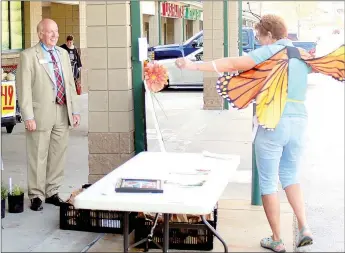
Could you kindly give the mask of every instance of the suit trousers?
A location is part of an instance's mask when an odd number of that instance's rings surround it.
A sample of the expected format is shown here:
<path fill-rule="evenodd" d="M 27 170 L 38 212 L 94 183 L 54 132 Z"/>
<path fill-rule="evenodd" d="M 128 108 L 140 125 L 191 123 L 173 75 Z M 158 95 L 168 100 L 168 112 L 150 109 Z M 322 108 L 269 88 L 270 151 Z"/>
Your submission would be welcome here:
<path fill-rule="evenodd" d="M 69 122 L 67 109 L 67 105 L 60 105 L 56 104 L 55 109 L 50 116 L 54 118 L 51 128 L 49 126 L 48 130 L 43 130 L 37 129 L 32 132 L 26 131 L 27 149 L 28 183 L 28 195 L 30 199 L 38 197 L 42 200 L 55 194 L 57 194 L 62 182 L 64 175 L 64 168 L 69 136 Z"/>

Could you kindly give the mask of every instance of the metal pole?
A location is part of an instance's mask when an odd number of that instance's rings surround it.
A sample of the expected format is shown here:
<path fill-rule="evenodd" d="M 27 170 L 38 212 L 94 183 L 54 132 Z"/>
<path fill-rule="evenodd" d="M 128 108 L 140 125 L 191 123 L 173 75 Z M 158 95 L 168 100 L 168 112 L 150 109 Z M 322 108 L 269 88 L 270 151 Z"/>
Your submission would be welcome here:
<path fill-rule="evenodd" d="M 164 222 L 164 226 L 163 230 L 164 232 L 163 249 L 163 253 L 165 253 L 169 252 L 169 238 L 170 240 L 169 233 L 169 225 L 170 215 L 166 213 L 163 214 Z"/>
<path fill-rule="evenodd" d="M 259 186 L 259 179 L 256 161 L 255 147 L 253 142 L 252 147 L 252 175 L 251 196 L 251 204 L 254 205 L 260 206 L 262 205 L 262 201 Z M 242 7 L 242 0 L 238 0 L 238 5 L 239 5 L 238 9 L 239 13 L 238 12 L 239 26 L 239 54 L 242 55 L 243 53 L 242 40 L 243 42 L 242 29 L 243 24 L 242 22 L 243 18 Z M 253 104 L 253 116 L 255 115 L 256 111 L 256 106 L 257 105 Z"/>
<path fill-rule="evenodd" d="M 243 39 L 242 32 L 243 20 L 242 15 L 243 17 L 242 4 L 242 0 L 238 0 L 238 40 L 239 56 L 242 56 L 243 54 Z"/>
<path fill-rule="evenodd" d="M 135 149 L 135 153 L 137 154 L 145 150 L 146 131 L 145 126 L 145 109 L 143 91 L 142 68 L 142 64 L 139 60 L 139 49 L 138 40 L 141 36 L 141 23 L 140 4 L 140 0 L 130 0 L 131 35 L 132 72 L 133 97 L 134 101 L 134 116 L 135 134 L 134 139 Z"/>
<path fill-rule="evenodd" d="M 254 143 L 252 145 L 252 176 L 251 195 L 251 204 L 254 205 L 258 206 L 262 206 L 262 202 L 259 185 L 259 178 L 258 171 L 256 163 L 256 157 Z M 256 108 L 256 104 L 253 104 L 253 115 L 255 115 Z"/>
<path fill-rule="evenodd" d="M 229 55 L 229 40 L 228 21 L 228 0 L 223 0 L 223 19 L 224 37 L 224 44 L 223 42 L 224 48 L 224 57 L 228 57 Z M 226 110 L 230 109 L 229 108 L 229 104 L 227 100 L 225 98 L 223 108 Z"/>
<path fill-rule="evenodd" d="M 185 40 L 185 20 L 183 16 L 182 21 L 182 41 L 181 43 L 182 45 Z"/>
<path fill-rule="evenodd" d="M 124 212 L 123 215 L 123 239 L 124 249 L 124 253 L 128 253 L 129 249 L 129 212 Z"/>
<path fill-rule="evenodd" d="M 162 40 L 161 36 L 162 38 L 161 31 L 161 0 L 158 0 L 158 31 L 159 41 L 159 45 L 162 45 Z"/>

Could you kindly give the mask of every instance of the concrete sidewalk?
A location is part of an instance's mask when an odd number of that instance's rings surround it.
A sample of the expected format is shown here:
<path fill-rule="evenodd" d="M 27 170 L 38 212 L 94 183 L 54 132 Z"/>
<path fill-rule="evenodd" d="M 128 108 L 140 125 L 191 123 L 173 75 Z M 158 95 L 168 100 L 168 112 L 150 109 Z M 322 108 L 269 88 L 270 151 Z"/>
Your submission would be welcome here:
<path fill-rule="evenodd" d="M 163 137 L 166 150 L 170 152 L 201 152 L 205 150 L 211 152 L 229 154 L 237 154 L 241 156 L 241 163 L 236 174 L 227 187 L 219 203 L 218 221 L 217 230 L 228 244 L 230 251 L 237 252 L 268 252 L 260 246 L 260 239 L 272 235 L 262 207 L 250 205 L 251 191 L 252 145 L 251 141 L 252 107 L 242 111 L 238 111 L 231 108 L 227 111 L 212 111 L 202 110 L 202 93 L 194 92 L 186 92 L 182 93 L 171 91 L 155 94 L 160 104 L 155 103 L 157 116 Z M 282 236 L 289 252 L 293 252 L 293 214 L 284 194 L 281 192 L 281 218 Z M 109 252 L 122 251 L 122 236 L 106 234 L 88 252 Z M 147 119 L 148 147 L 149 151 L 159 151 L 157 136 L 152 119 L 152 110 L 147 108 L 146 115 Z M 213 252 L 222 252 L 223 248 L 221 243 L 215 237 Z M 159 252 L 159 250 L 149 250 L 153 252 Z M 164 112 L 160 110 L 162 105 Z"/>
<path fill-rule="evenodd" d="M 44 209 L 39 212 L 34 212 L 29 209 L 29 201 L 27 198 L 27 181 L 26 158 L 26 145 L 24 124 L 18 124 L 10 135 L 5 133 L 5 129 L 2 129 L 2 156 L 4 163 L 4 171 L 2 171 L 2 183 L 8 186 L 8 178 L 12 176 L 12 182 L 23 187 L 26 192 L 25 195 L 24 212 L 19 214 L 13 214 L 6 212 L 6 216 L 2 221 L 1 246 L 3 252 L 80 252 L 88 243 L 96 238 L 97 234 L 93 233 L 62 230 L 59 229 L 59 208 L 51 205 L 43 204 Z M 59 193 L 63 199 L 68 198 L 73 190 L 79 188 L 88 181 L 88 142 L 87 138 L 88 130 L 88 97 L 87 94 L 80 96 L 80 101 L 82 105 L 81 112 L 82 119 L 81 125 L 78 129 L 71 131 L 70 135 L 64 181 Z M 6 202 L 6 210 L 8 206 Z"/>
<path fill-rule="evenodd" d="M 245 200 L 223 200 L 219 201 L 217 230 L 229 247 L 229 252 L 272 252 L 260 247 L 260 241 L 262 237 L 269 236 L 271 232 L 262 207 L 251 206 L 249 202 Z M 282 237 L 287 247 L 287 252 L 293 252 L 293 216 L 291 208 L 286 202 L 281 205 L 281 217 Z M 123 241 L 121 235 L 106 234 L 89 249 L 88 252 L 119 252 L 123 251 Z M 210 252 L 224 252 L 224 249 L 220 241 L 214 236 L 214 249 Z M 140 251 L 140 249 L 132 249 L 131 252 L 135 252 Z M 162 251 L 152 249 L 150 252 L 160 252 Z M 172 252 L 179 251 L 177 250 L 169 250 Z M 200 251 L 192 251 L 195 252 L 202 252 Z"/>
<path fill-rule="evenodd" d="M 169 152 L 201 152 L 205 150 L 216 153 L 237 154 L 241 156 L 241 163 L 238 171 L 227 187 L 220 202 L 218 229 L 228 243 L 232 251 L 252 252 L 265 251 L 259 247 L 259 240 L 263 237 L 270 235 L 269 227 L 262 207 L 254 207 L 250 205 L 251 183 L 251 124 L 252 112 L 251 108 L 241 111 L 232 110 L 226 111 L 208 111 L 202 109 L 203 94 L 199 91 L 185 92 L 186 91 L 169 91 L 155 94 L 163 107 L 165 115 L 156 104 L 156 109 L 166 148 Z M 25 211 L 21 214 L 12 214 L 6 213 L 6 217 L 2 221 L 4 228 L 2 232 L 2 250 L 9 252 L 26 252 L 31 251 L 40 252 L 44 251 L 79 252 L 88 244 L 98 237 L 97 233 L 70 231 L 63 231 L 59 229 L 59 209 L 48 205 L 44 205 L 44 210 L 38 213 L 32 212 L 28 207 L 29 203 L 26 199 Z M 78 188 L 87 181 L 88 176 L 87 113 L 88 98 L 84 94 L 81 98 L 82 106 L 82 124 L 80 128 L 71 132 L 64 183 L 61 189 L 61 196 L 67 198 L 73 190 Z M 2 142 L 4 143 L 2 151 L 5 169 L 2 174 L 3 182 L 8 182 L 8 177 L 12 176 L 13 182 L 18 183 L 26 189 L 26 162 L 24 125 L 18 125 L 10 136 L 2 132 Z M 282 207 L 282 236 L 290 251 L 292 251 L 293 216 L 290 209 L 286 207 L 286 200 L 285 195 L 281 193 Z M 89 251 L 94 252 L 114 252 L 117 248 L 121 251 L 122 237 L 117 235 L 107 235 L 94 245 Z M 150 109 L 147 109 L 147 121 L 148 147 L 149 151 L 159 151 L 159 149 Z M 214 251 L 221 251 L 221 245 L 216 238 Z"/>

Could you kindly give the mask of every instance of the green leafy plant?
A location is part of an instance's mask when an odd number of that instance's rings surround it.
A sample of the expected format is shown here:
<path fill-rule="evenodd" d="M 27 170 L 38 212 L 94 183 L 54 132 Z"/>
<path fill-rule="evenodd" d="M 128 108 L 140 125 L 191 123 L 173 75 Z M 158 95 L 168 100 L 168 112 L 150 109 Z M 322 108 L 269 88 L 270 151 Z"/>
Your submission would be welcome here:
<path fill-rule="evenodd" d="M 7 194 L 8 194 L 7 188 L 6 188 L 3 186 L 1 186 L 1 200 L 3 200 L 7 198 Z"/>
<path fill-rule="evenodd" d="M 24 193 L 24 190 L 20 187 L 16 185 L 15 185 L 12 190 L 12 192 L 8 193 L 12 196 L 18 196 Z"/>

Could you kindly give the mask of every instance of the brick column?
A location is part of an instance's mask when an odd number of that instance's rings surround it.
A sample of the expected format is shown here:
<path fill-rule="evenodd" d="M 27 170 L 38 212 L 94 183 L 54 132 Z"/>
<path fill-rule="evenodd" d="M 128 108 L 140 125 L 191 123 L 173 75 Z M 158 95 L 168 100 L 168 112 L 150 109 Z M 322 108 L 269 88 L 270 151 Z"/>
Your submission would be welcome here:
<path fill-rule="evenodd" d="M 155 15 L 149 17 L 149 36 L 150 46 L 155 46 L 159 44 L 159 24 L 158 20 L 160 17 L 158 14 L 158 1 L 156 1 L 155 4 Z"/>
<path fill-rule="evenodd" d="M 89 109 L 89 133 L 88 137 L 89 143 L 89 182 L 93 183 L 129 159 L 134 155 L 134 133 L 133 102 L 131 72 L 131 40 L 130 17 L 130 6 L 129 1 L 123 2 L 112 1 L 105 3 L 105 1 L 93 1 L 91 2 L 86 2 L 86 15 L 88 59 Z"/>
<path fill-rule="evenodd" d="M 79 47 L 81 56 L 81 61 L 83 66 L 81 70 L 81 82 L 83 94 L 88 92 L 88 72 L 87 49 L 86 28 L 86 1 L 80 1 L 79 4 L 79 35 L 80 43 Z"/>
<path fill-rule="evenodd" d="M 63 45 L 66 41 L 66 37 L 70 34 L 74 36 L 74 42 L 76 47 L 80 49 L 81 59 L 83 66 L 81 74 L 81 82 L 83 94 L 88 92 L 87 79 L 87 64 L 86 60 L 87 56 L 86 45 L 86 5 L 85 1 L 80 1 L 80 5 L 75 5 L 55 3 L 51 3 L 50 10 L 50 18 L 54 20 L 58 24 L 60 37 L 59 38 L 58 45 Z"/>
<path fill-rule="evenodd" d="M 203 14 L 204 38 L 204 61 L 211 61 L 211 60 L 223 57 L 223 40 L 223 1 L 203 1 L 203 8 L 204 16 Z M 218 74 L 210 72 L 204 72 L 204 89 L 203 93 L 204 97 L 204 109 L 217 110 L 222 109 L 223 105 L 223 100 L 216 91 L 215 86 L 217 80 Z"/>
<path fill-rule="evenodd" d="M 51 19 L 53 19 L 57 24 L 59 28 L 59 36 L 60 34 L 59 40 L 57 44 L 60 45 L 65 43 L 67 35 L 73 34 L 74 38 L 74 43 L 79 49 L 80 45 L 80 38 L 79 15 L 79 5 L 74 5 L 55 3 L 51 3 L 50 11 L 51 15 Z"/>
<path fill-rule="evenodd" d="M 42 19 L 42 2 L 26 1 L 24 3 L 24 32 L 25 48 L 28 48 L 33 46 L 37 44 L 39 41 L 37 33 L 37 25 Z"/>
<path fill-rule="evenodd" d="M 229 9 L 228 14 L 229 20 L 228 18 L 229 38 L 229 56 L 231 57 L 235 57 L 239 56 L 239 52 L 238 43 L 239 40 L 238 35 L 238 1 L 229 1 L 229 5 L 228 3 Z"/>
<path fill-rule="evenodd" d="M 204 60 L 209 61 L 224 57 L 224 50 L 223 45 L 224 41 L 223 18 L 223 1 L 206 1 L 203 3 L 204 7 L 203 23 L 204 29 Z M 216 91 L 215 86 L 219 75 L 215 73 L 204 72 L 204 109 L 219 110 L 223 108 L 223 100 Z M 239 56 L 238 47 L 238 5 L 237 1 L 228 1 L 228 13 L 229 55 L 231 57 Z"/>
<path fill-rule="evenodd" d="M 79 40 L 80 38 L 79 44 L 80 42 L 79 47 L 82 49 L 86 49 L 87 45 L 86 36 L 86 2 L 84 1 L 80 1 L 79 6 Z"/>

